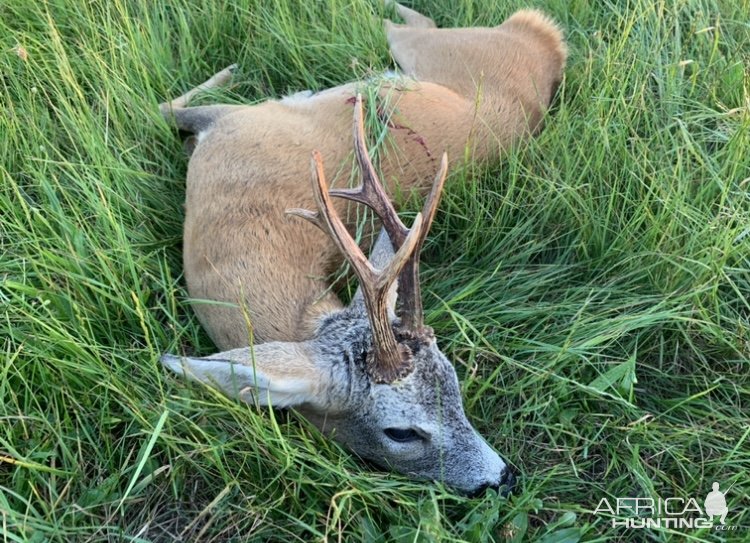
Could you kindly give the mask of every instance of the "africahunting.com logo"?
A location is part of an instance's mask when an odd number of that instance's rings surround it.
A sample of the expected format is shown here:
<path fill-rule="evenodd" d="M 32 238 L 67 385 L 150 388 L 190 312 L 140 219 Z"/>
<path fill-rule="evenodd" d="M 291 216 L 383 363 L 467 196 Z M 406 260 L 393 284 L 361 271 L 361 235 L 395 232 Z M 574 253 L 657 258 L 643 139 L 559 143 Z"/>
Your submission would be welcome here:
<path fill-rule="evenodd" d="M 698 499 L 677 497 L 652 499 L 640 497 L 602 498 L 594 511 L 595 515 L 606 514 L 611 517 L 612 527 L 635 529 L 663 528 L 676 529 L 690 529 L 711 528 L 722 531 L 731 531 L 748 528 L 744 526 L 732 526 L 726 524 L 726 518 L 729 511 L 726 502 L 726 491 L 721 493 L 719 483 L 713 482 L 712 488 L 703 501 L 703 507 L 700 506 Z"/>

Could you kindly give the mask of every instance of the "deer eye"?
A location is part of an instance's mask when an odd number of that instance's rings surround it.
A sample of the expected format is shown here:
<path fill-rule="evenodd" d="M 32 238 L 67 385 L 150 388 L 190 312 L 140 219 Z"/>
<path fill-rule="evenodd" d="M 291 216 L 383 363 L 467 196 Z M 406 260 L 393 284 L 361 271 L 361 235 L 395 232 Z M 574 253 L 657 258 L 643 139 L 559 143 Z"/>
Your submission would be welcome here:
<path fill-rule="evenodd" d="M 390 439 L 397 442 L 409 442 L 421 439 L 421 437 L 415 430 L 409 429 L 392 428 L 388 428 L 384 430 L 385 435 Z"/>

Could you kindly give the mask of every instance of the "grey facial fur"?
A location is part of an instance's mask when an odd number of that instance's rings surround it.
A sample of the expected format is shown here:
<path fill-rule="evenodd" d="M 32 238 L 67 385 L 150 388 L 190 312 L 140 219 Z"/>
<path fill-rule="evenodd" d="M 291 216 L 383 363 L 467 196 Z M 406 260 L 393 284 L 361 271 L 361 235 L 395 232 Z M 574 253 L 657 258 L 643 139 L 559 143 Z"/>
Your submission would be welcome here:
<path fill-rule="evenodd" d="M 372 340 L 367 319 L 356 301 L 352 306 L 327 318 L 321 325 L 315 340 L 319 360 L 327 360 L 331 372 L 329 396 L 337 409 L 324 412 L 302 405 L 297 409 L 322 430 L 360 456 L 384 468 L 392 469 L 413 477 L 442 481 L 462 491 L 472 492 L 483 486 L 498 487 L 506 476 L 508 469 L 505 463 L 469 423 L 463 410 L 458 381 L 454 368 L 438 348 L 434 337 L 426 341 L 413 340 L 410 345 L 414 356 L 415 370 L 404 379 L 390 384 L 374 384 L 368 376 L 365 362 Z M 406 443 L 396 442 L 386 435 L 385 430 L 391 428 L 414 430 L 420 438 Z M 398 330 L 398 322 L 394 321 L 394 330 Z"/>

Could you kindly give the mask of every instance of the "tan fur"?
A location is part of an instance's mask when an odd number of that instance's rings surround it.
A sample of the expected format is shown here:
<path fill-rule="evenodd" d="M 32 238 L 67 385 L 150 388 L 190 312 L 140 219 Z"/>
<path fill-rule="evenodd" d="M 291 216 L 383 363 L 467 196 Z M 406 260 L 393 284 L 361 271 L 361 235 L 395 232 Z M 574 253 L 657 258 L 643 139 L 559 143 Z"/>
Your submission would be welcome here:
<path fill-rule="evenodd" d="M 284 215 L 287 208 L 315 208 L 310 187 L 310 152 L 319 149 L 328 172 L 342 172 L 338 187 L 347 181 L 352 163 L 351 123 L 353 99 L 362 84 L 351 83 L 305 98 L 266 102 L 255 106 L 215 106 L 206 127 L 198 127 L 198 141 L 189 163 L 184 247 L 185 275 L 192 298 L 224 302 L 220 305 L 194 304 L 199 318 L 219 349 L 226 350 L 250 344 L 246 316 L 252 321 L 255 343 L 274 341 L 300 341 L 311 337 L 317 317 L 342 307 L 340 301 L 328 290 L 327 276 L 342 259 L 327 236 L 309 225 Z M 381 178 L 404 193 L 415 190 L 423 194 L 429 188 L 444 150 L 453 163 L 463 160 L 468 146 L 474 161 L 495 160 L 505 148 L 536 131 L 562 75 L 566 52 L 561 33 L 549 19 L 538 11 L 519 11 L 497 28 L 430 29 L 431 19 L 401 11 L 414 26 L 397 25 L 386 21 L 387 36 L 393 56 L 404 72 L 418 80 L 409 84 L 397 81 L 382 84 L 379 94 L 388 107 L 379 113 L 389 125 L 390 150 L 380 162 Z M 345 214 L 346 204 L 338 202 L 339 213 Z"/>

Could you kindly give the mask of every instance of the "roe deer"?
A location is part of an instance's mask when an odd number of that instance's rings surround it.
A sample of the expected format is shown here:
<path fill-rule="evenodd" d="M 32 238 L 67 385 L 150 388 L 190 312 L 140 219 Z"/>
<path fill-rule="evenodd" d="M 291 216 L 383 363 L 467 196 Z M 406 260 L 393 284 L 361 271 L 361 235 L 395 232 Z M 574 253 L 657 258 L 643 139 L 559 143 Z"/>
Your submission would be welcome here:
<path fill-rule="evenodd" d="M 195 312 L 221 352 L 203 359 L 165 355 L 161 361 L 174 372 L 209 384 L 236 398 L 277 407 L 291 407 L 360 456 L 413 477 L 441 480 L 466 493 L 513 484 L 509 467 L 472 427 L 464 414 L 455 370 L 438 348 L 431 329 L 423 324 L 418 277 L 418 254 L 435 212 L 448 165 L 445 154 L 440 162 L 436 151 L 483 161 L 497 158 L 504 148 L 536 131 L 561 77 L 567 53 L 560 30 L 538 11 L 521 10 L 495 28 L 436 29 L 433 20 L 393 2 L 405 25 L 385 21 L 389 49 L 405 76 L 381 81 L 370 106 L 384 123 L 395 152 L 381 153 L 379 167 L 390 191 L 381 186 L 366 149 L 360 92 L 363 83 L 347 84 L 315 94 L 305 93 L 257 105 L 185 107 L 197 91 L 226 83 L 232 75 L 228 68 L 184 95 L 161 106 L 162 114 L 195 137 L 188 170 L 184 255 L 186 281 L 191 297 L 222 303 L 196 305 Z M 368 260 L 348 232 L 347 205 L 369 206 L 384 224 Z M 423 210 L 409 230 L 402 225 L 387 195 L 395 189 L 425 193 L 436 170 L 438 174 Z M 343 306 L 326 281 L 344 255 L 359 279 L 359 288 L 348 307 Z M 323 161 L 334 171 L 345 170 L 353 152 L 364 180 L 358 189 L 329 189 L 323 173 Z M 345 136 L 354 107 L 355 143 Z M 314 222 L 319 230 L 287 216 L 292 213 Z M 313 149 L 313 190 L 306 165 Z"/>

